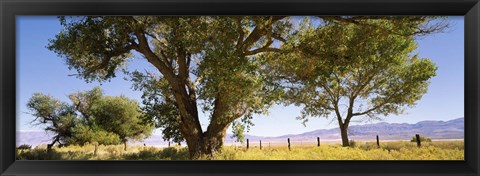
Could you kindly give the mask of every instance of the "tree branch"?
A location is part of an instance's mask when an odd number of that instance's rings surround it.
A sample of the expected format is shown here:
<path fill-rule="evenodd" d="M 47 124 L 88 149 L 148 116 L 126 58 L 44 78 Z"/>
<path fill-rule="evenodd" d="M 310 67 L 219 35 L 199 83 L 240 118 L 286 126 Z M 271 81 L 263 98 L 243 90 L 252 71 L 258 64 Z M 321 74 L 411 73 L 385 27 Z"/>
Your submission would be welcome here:
<path fill-rule="evenodd" d="M 273 48 L 264 47 L 250 51 L 246 51 L 245 54 L 245 55 L 249 56 L 247 55 L 253 55 L 264 52 L 281 52 L 282 50 L 277 48 Z"/>

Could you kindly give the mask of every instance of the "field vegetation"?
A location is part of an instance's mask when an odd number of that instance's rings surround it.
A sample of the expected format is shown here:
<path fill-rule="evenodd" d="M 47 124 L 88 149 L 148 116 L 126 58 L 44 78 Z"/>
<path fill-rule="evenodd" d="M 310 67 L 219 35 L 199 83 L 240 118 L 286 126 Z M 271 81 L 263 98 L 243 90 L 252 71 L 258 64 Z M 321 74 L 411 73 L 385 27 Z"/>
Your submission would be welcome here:
<path fill-rule="evenodd" d="M 464 141 L 444 141 L 424 142 L 421 147 L 417 147 L 416 143 L 405 141 L 396 141 L 394 142 L 382 142 L 379 147 L 373 142 L 355 142 L 351 147 L 343 147 L 339 144 L 322 144 L 318 147 L 312 143 L 292 144 L 290 151 L 286 145 L 264 145 L 261 150 L 258 145 L 251 145 L 247 150 L 246 146 L 225 146 L 215 154 L 215 160 L 464 160 Z M 98 153 L 94 155 L 95 145 L 90 144 L 83 146 L 74 145 L 66 147 L 54 147 L 51 152 L 47 152 L 46 146 L 38 146 L 32 149 L 18 149 L 17 154 L 17 160 L 189 160 L 189 155 L 188 148 L 183 146 L 165 147 L 134 146 L 130 147 L 125 151 L 123 145 L 102 145 L 98 146 Z"/>

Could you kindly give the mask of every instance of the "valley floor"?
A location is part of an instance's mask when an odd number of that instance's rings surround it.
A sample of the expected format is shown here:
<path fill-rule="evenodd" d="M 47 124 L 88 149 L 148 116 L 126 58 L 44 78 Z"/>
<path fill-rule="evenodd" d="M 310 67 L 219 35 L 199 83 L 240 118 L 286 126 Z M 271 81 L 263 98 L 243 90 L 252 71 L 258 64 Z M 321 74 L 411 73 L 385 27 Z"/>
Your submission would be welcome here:
<path fill-rule="evenodd" d="M 278 144 L 270 145 L 268 143 L 262 144 L 262 149 L 258 144 L 250 144 L 248 150 L 245 145 L 239 146 L 224 146 L 222 150 L 215 155 L 215 160 L 464 160 L 464 140 L 453 140 L 451 141 L 444 141 L 422 142 L 422 147 L 417 147 L 416 143 L 404 141 L 396 141 L 382 142 L 379 147 L 373 142 L 364 141 L 362 142 L 355 142 L 353 147 L 343 147 L 336 143 L 321 144 L 318 148 L 315 143 L 304 143 L 292 145 L 290 149 L 285 145 Z M 18 150 L 17 159 L 20 160 L 188 160 L 188 151 L 185 146 L 163 147 L 133 146 L 128 146 L 126 151 L 123 150 L 123 145 L 113 146 L 106 146 L 100 145 L 97 150 L 97 154 L 94 155 L 95 146 L 91 145 L 83 146 L 72 146 L 57 148 L 56 146 L 49 154 L 44 146 L 39 146 L 29 150 Z"/>

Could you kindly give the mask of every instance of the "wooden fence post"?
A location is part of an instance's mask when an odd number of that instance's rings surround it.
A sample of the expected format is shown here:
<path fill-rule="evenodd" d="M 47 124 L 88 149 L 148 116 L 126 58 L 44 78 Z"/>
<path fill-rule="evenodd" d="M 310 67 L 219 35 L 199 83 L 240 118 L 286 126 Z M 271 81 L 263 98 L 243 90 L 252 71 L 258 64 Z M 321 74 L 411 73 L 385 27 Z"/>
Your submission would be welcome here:
<path fill-rule="evenodd" d="M 260 150 L 262 150 L 262 143 L 260 139 Z"/>
<path fill-rule="evenodd" d="M 98 142 L 95 142 L 94 155 L 95 157 L 97 155 L 98 147 Z"/>
<path fill-rule="evenodd" d="M 247 139 L 247 149 L 249 149 L 249 139 Z"/>
<path fill-rule="evenodd" d="M 289 138 L 287 139 L 288 143 L 288 148 L 290 152 L 291 150 L 290 139 Z"/>
<path fill-rule="evenodd" d="M 317 137 L 317 147 L 321 146 L 320 145 L 320 139 L 321 138 Z"/>
<path fill-rule="evenodd" d="M 419 147 L 421 147 L 421 143 L 420 136 L 419 134 L 414 135 L 416 136 L 416 140 L 418 148 Z"/>
<path fill-rule="evenodd" d="M 379 136 L 377 134 L 376 137 L 377 146 L 380 147 L 379 140 Z"/>

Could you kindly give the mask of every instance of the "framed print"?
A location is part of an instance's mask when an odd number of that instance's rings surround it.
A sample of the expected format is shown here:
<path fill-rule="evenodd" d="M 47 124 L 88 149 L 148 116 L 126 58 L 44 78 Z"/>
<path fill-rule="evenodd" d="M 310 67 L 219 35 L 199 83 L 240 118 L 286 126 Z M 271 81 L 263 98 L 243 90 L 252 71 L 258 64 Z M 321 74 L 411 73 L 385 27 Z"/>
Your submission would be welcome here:
<path fill-rule="evenodd" d="M 478 175 L 478 83 L 479 1 L 340 1 L 174 1 L 18 1 L 1 1 L 1 74 L 0 163 L 1 175 L 299 175 Z"/>

